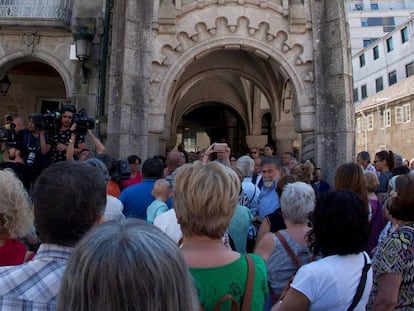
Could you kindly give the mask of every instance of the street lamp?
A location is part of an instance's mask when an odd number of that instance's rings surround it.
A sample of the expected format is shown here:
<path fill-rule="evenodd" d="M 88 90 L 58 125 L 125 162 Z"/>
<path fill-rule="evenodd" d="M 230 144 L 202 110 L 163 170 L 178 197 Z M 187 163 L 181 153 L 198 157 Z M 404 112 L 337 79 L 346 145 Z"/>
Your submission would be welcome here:
<path fill-rule="evenodd" d="M 86 27 L 82 27 L 79 32 L 73 34 L 75 45 L 76 56 L 81 63 L 82 71 L 82 81 L 83 83 L 87 83 L 88 73 L 89 69 L 86 66 L 86 62 L 90 56 L 91 43 L 93 39 L 94 35 L 88 32 Z"/>
<path fill-rule="evenodd" d="M 3 96 L 6 96 L 11 85 L 11 81 L 9 79 L 7 73 L 0 82 L 0 91 Z"/>

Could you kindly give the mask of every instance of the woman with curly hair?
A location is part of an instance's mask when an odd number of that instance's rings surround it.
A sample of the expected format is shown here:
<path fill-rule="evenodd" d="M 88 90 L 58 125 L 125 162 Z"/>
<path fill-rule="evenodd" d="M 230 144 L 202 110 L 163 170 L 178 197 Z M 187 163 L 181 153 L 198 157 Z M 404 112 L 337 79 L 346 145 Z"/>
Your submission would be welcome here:
<path fill-rule="evenodd" d="M 27 193 L 22 183 L 13 172 L 6 169 L 7 170 L 0 170 L 0 266 L 18 265 L 33 258 L 34 253 L 27 250 L 26 246 L 17 239 L 25 236 L 33 227 L 33 216 L 31 208 L 31 204 Z"/>
<path fill-rule="evenodd" d="M 372 284 L 372 271 L 369 256 L 364 251 L 368 241 L 368 212 L 364 203 L 355 193 L 347 191 L 332 191 L 321 194 L 317 201 L 316 206 L 311 218 L 311 229 L 307 236 L 307 242 L 313 254 L 323 258 L 300 267 L 285 298 L 273 307 L 271 311 L 298 310 L 328 310 L 332 311 L 355 310 L 365 310 Z"/>

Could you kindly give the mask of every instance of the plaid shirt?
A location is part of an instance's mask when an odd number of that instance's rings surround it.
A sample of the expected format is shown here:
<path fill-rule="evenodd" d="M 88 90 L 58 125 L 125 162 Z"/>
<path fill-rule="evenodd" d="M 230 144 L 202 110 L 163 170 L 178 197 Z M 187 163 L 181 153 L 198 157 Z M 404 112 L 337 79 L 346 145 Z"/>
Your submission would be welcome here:
<path fill-rule="evenodd" d="M 38 311 L 55 310 L 60 283 L 64 270 L 72 249 L 71 247 L 65 247 L 52 244 L 42 244 L 33 260 L 18 266 L 0 267 L 0 310 L 5 311 L 19 311 L 17 310 Z"/>

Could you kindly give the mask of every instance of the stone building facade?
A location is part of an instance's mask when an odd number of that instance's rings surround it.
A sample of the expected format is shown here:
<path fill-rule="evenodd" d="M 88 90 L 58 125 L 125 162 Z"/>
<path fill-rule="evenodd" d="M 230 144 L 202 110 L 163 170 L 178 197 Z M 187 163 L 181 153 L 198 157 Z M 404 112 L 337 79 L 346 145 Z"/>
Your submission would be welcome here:
<path fill-rule="evenodd" d="M 303 159 L 312 159 L 327 172 L 328 180 L 332 178 L 337 164 L 352 160 L 354 153 L 354 112 L 352 102 L 352 82 L 348 32 L 344 2 L 325 0 L 127 0 L 123 1 L 101 0 L 54 0 L 28 1 L 15 0 L 0 4 L 0 78 L 7 74 L 12 83 L 9 92 L 0 98 L 0 115 L 9 114 L 24 116 L 31 112 L 52 109 L 68 101 L 78 108 L 87 108 L 88 114 L 98 119 L 97 131 L 104 140 L 109 153 L 116 157 L 124 157 L 134 152 L 145 158 L 159 154 L 183 141 L 191 148 L 197 148 L 207 140 L 213 141 L 224 138 L 238 151 L 243 152 L 247 147 L 260 146 L 270 141 L 275 143 L 278 153 L 293 151 Z M 93 37 L 89 58 L 81 64 L 70 51 L 74 42 L 73 35 L 85 30 Z"/>

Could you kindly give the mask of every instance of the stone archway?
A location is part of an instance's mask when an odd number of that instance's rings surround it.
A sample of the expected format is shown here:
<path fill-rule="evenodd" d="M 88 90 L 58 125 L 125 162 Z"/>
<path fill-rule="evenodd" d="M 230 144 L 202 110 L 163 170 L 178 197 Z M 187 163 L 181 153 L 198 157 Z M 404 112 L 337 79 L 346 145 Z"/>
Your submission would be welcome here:
<path fill-rule="evenodd" d="M 67 101 L 69 91 L 67 88 L 69 81 L 63 78 L 56 68 L 40 58 L 30 57 L 12 58 L 1 66 L 3 72 L 7 73 L 12 84 L 7 95 L 1 97 L 0 115 L 4 115 L 9 112 L 14 117 L 27 117 L 29 113 L 36 112 L 44 112 L 47 110 L 54 110 L 59 108 L 62 103 Z"/>
<path fill-rule="evenodd" d="M 276 141 L 280 141 L 282 151 L 290 151 L 298 133 L 310 133 L 314 131 L 313 117 L 314 100 L 312 56 L 312 46 L 308 45 L 312 34 L 305 23 L 298 23 L 295 35 L 289 35 L 289 20 L 283 16 L 283 12 L 269 8 L 266 16 L 260 7 L 246 7 L 242 10 L 236 10 L 218 15 L 216 9 L 222 5 L 218 4 L 202 8 L 203 14 L 191 10 L 176 18 L 173 32 L 164 33 L 154 37 L 154 54 L 152 66 L 150 104 L 159 107 L 158 113 L 165 115 L 165 122 L 161 132 L 151 132 L 160 135 L 166 146 L 174 139 L 177 117 L 183 110 L 197 102 L 205 101 L 229 102 L 247 123 L 247 142 L 262 140 L 267 144 L 267 137 L 261 137 L 261 115 L 266 112 L 272 112 L 272 138 Z M 157 113 L 149 114 L 150 121 L 160 119 Z M 160 8 L 160 31 L 163 19 L 161 15 L 166 13 Z M 306 148 L 311 157 L 312 148 Z M 283 108 L 289 102 L 288 109 Z M 265 110 L 262 105 L 269 105 Z M 238 88 L 238 93 L 232 90 Z"/>

